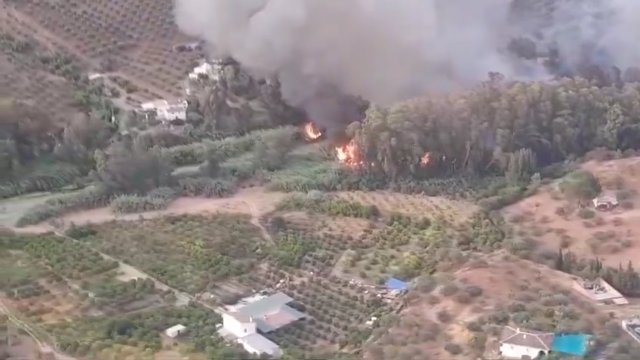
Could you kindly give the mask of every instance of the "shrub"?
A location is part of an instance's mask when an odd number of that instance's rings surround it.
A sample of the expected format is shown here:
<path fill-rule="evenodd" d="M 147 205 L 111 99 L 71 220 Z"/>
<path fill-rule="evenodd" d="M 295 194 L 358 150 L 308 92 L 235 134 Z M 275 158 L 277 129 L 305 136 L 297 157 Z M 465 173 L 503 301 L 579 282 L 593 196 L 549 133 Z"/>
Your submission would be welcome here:
<path fill-rule="evenodd" d="M 460 292 L 454 296 L 455 301 L 459 303 L 460 304 L 467 304 L 471 303 L 472 299 L 472 297 L 468 294 L 465 292 Z"/>
<path fill-rule="evenodd" d="M 334 216 L 341 216 L 359 218 L 366 218 L 370 219 L 378 217 L 380 214 L 378 208 L 372 205 L 365 205 L 355 202 L 351 202 L 346 200 L 329 197 L 318 197 L 314 195 L 294 195 L 286 198 L 277 205 L 278 210 L 307 211 L 312 211 L 326 214 Z"/>
<path fill-rule="evenodd" d="M 452 320 L 452 316 L 451 315 L 448 311 L 443 309 L 443 310 L 438 311 L 436 314 L 436 316 L 439 321 L 443 323 L 447 323 L 451 321 Z"/>
<path fill-rule="evenodd" d="M 622 201 L 631 199 L 634 195 L 634 194 L 632 191 L 628 190 L 621 190 L 616 192 L 616 199 L 617 197 L 618 201 Z"/>
<path fill-rule="evenodd" d="M 65 233 L 65 235 L 70 237 L 74 239 L 80 239 L 96 235 L 97 233 L 98 232 L 94 229 L 86 226 L 76 226 L 76 225 L 72 223 L 70 227 Z"/>
<path fill-rule="evenodd" d="M 74 183 L 76 179 L 82 176 L 80 169 L 74 165 L 63 163 L 59 163 L 47 166 L 38 166 L 30 170 L 27 174 L 15 177 L 20 179 L 0 183 L 0 199 L 5 198 L 22 195 L 29 193 L 41 191 L 50 191 L 62 188 L 66 186 Z"/>
<path fill-rule="evenodd" d="M 577 211 L 577 216 L 583 219 L 591 219 L 595 217 L 597 215 L 596 214 L 593 210 L 584 208 L 582 208 Z"/>
<path fill-rule="evenodd" d="M 624 209 L 625 209 L 629 210 L 634 208 L 634 206 L 633 202 L 628 200 L 625 200 L 620 202 L 620 206 Z"/>
<path fill-rule="evenodd" d="M 444 349 L 448 352 L 453 355 L 458 355 L 462 353 L 463 351 L 462 347 L 460 345 L 453 343 L 449 343 L 445 345 Z"/>
<path fill-rule="evenodd" d="M 483 289 L 479 287 L 474 285 L 470 285 L 465 288 L 464 291 L 467 294 L 471 297 L 478 297 L 482 295 L 483 293 Z"/>
<path fill-rule="evenodd" d="M 134 195 L 121 195 L 116 197 L 111 201 L 110 206 L 113 212 L 118 213 L 135 213 L 149 211 L 154 211 L 166 209 L 173 200 L 159 197 L 155 197 Z"/>
<path fill-rule="evenodd" d="M 295 127 L 289 126 L 266 130 L 255 131 L 239 137 L 227 137 L 217 141 L 205 140 L 201 142 L 165 148 L 158 148 L 158 151 L 175 166 L 183 166 L 200 164 L 208 160 L 213 156 L 219 161 L 222 161 L 251 151 L 258 141 L 263 141 L 270 144 L 274 139 L 289 136 L 292 140 L 299 130 Z"/>
<path fill-rule="evenodd" d="M 448 297 L 453 295 L 457 293 L 459 289 L 457 285 L 453 283 L 448 283 L 450 284 L 443 285 L 441 289 L 440 290 L 440 294 L 443 296 Z"/>
<path fill-rule="evenodd" d="M 234 194 L 237 190 L 237 187 L 234 182 L 222 179 L 216 179 L 201 177 L 196 178 L 188 178 L 179 180 L 179 187 L 183 195 L 193 197 L 200 196 L 209 198 L 216 197 L 220 198 Z"/>
<path fill-rule="evenodd" d="M 111 198 L 110 194 L 102 187 L 97 186 L 83 189 L 77 193 L 47 200 L 44 204 L 37 205 L 27 210 L 16 222 L 16 227 L 22 227 L 37 224 L 42 222 L 65 214 L 70 212 L 84 210 L 92 209 L 97 207 L 106 206 Z"/>

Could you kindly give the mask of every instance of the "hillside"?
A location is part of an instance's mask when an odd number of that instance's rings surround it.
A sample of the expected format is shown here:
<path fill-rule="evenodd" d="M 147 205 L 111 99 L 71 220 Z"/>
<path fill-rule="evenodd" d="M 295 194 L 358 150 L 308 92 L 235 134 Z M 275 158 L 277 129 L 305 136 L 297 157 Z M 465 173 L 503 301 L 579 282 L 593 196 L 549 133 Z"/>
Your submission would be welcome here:
<path fill-rule="evenodd" d="M 70 54 L 89 72 L 107 74 L 115 83 L 127 83 L 128 93 L 134 103 L 146 99 L 152 100 L 162 97 L 183 95 L 182 82 L 186 73 L 192 69 L 197 59 L 204 55 L 201 51 L 174 51 L 175 46 L 194 43 L 196 39 L 189 38 L 179 32 L 173 20 L 172 0 L 164 0 L 151 3 L 119 1 L 104 1 L 94 2 L 86 1 L 67 0 L 63 1 L 6 1 L 2 10 L 4 18 L 10 19 L 4 26 L 8 34 L 16 34 L 22 32 L 29 34 L 39 42 L 45 43 L 53 50 Z"/>
<path fill-rule="evenodd" d="M 600 83 L 577 77 L 546 81 L 511 81 L 494 72 L 486 82 L 445 95 L 427 96 L 384 106 L 346 95 L 355 120 L 314 118 L 285 101 L 283 85 L 276 78 L 258 78 L 233 59 L 210 59 L 211 70 L 192 79 L 191 93 L 185 94 L 184 79 L 203 55 L 202 43 L 179 32 L 173 18 L 172 1 L 78 0 L 4 0 L 0 9 L 0 270 L 0 309 L 13 325 L 0 328 L 0 340 L 6 337 L 22 345 L 0 343 L 0 355 L 27 357 L 55 353 L 60 360 L 130 360 L 203 359 L 248 360 L 280 355 L 282 360 L 317 359 L 351 360 L 496 359 L 501 330 L 516 327 L 554 335 L 569 333 L 593 339 L 591 353 L 607 349 L 621 360 L 638 359 L 639 342 L 621 323 L 637 313 L 640 292 L 637 189 L 640 184 L 640 85 Z M 585 297 L 590 281 L 607 281 L 629 304 Z M 139 104 L 161 98 L 182 111 L 172 119 Z M 592 201 L 603 194 L 615 197 L 618 206 L 603 212 Z M 180 335 L 167 330 L 178 324 L 187 328 Z"/>

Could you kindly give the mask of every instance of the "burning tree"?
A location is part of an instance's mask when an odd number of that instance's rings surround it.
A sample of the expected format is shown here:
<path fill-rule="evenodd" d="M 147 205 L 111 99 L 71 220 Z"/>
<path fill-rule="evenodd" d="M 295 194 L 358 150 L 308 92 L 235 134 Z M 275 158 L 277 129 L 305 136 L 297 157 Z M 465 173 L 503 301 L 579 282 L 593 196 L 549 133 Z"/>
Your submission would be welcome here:
<path fill-rule="evenodd" d="M 303 133 L 306 139 L 310 141 L 312 141 L 320 139 L 323 135 L 321 131 L 316 127 L 314 123 L 310 121 L 310 122 L 305 123 L 303 127 Z"/>

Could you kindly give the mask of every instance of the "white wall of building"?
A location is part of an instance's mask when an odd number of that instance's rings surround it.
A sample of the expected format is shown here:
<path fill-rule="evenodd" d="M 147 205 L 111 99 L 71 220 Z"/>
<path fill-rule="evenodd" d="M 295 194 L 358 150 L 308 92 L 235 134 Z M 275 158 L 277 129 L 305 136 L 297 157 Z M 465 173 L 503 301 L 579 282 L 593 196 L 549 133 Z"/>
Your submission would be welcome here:
<path fill-rule="evenodd" d="M 272 349 L 271 347 L 263 349 L 259 349 L 254 346 L 251 341 L 247 341 L 246 338 L 240 338 L 236 340 L 246 351 L 252 354 L 259 355 L 263 354 L 267 354 L 273 358 L 280 358 L 282 355 L 282 350 L 273 342 L 274 347 Z M 257 335 L 261 337 L 261 335 Z"/>
<path fill-rule="evenodd" d="M 521 346 L 517 345 L 502 343 L 500 349 L 503 357 L 511 359 L 520 359 L 524 356 L 528 356 L 532 359 L 534 359 L 538 356 L 539 352 L 544 350 L 534 348 Z"/>
<path fill-rule="evenodd" d="M 239 321 L 230 315 L 226 314 L 222 314 L 223 322 L 223 327 L 235 336 L 239 338 L 252 334 L 256 333 L 257 330 L 255 322 L 251 322 L 245 323 Z"/>
<path fill-rule="evenodd" d="M 169 337 L 174 338 L 182 334 L 186 331 L 187 328 L 185 326 L 178 324 L 180 325 L 177 325 L 165 330 L 165 334 Z"/>
<path fill-rule="evenodd" d="M 178 119 L 185 120 L 186 120 L 186 109 L 178 109 L 174 110 L 170 109 L 157 109 L 157 119 L 163 121 L 169 121 Z"/>
<path fill-rule="evenodd" d="M 199 75 L 206 75 L 208 76 L 213 73 L 213 66 L 210 64 L 206 62 L 196 67 L 195 67 L 191 73 L 189 73 L 189 78 L 195 80 L 197 80 Z"/>
<path fill-rule="evenodd" d="M 238 343 L 241 344 L 246 351 L 252 354 L 259 355 L 262 353 L 261 351 L 252 347 L 250 343 L 247 342 L 242 340 L 243 339 L 238 339 Z"/>

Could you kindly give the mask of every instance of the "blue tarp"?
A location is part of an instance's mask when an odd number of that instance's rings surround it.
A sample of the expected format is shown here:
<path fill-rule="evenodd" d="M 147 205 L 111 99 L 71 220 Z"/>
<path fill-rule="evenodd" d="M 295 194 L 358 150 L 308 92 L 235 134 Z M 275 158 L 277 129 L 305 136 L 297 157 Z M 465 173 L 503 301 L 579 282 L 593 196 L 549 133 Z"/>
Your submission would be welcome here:
<path fill-rule="evenodd" d="M 590 340 L 592 336 L 585 334 L 557 334 L 554 338 L 551 349 L 551 351 L 563 354 L 578 356 L 586 356 L 589 350 L 589 346 Z"/>
<path fill-rule="evenodd" d="M 409 286 L 408 283 L 405 282 L 395 278 L 390 278 L 386 281 L 385 286 L 390 290 L 397 290 L 399 291 L 408 290 Z"/>

